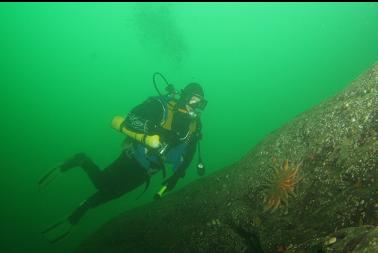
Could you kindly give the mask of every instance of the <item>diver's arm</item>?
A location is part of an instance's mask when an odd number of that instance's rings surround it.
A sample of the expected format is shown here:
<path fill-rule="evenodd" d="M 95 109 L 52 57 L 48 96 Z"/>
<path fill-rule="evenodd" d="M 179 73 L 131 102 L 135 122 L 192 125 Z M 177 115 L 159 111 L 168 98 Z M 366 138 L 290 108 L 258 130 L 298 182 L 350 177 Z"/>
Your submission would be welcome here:
<path fill-rule="evenodd" d="M 183 158 L 183 161 L 178 167 L 174 174 L 162 183 L 167 187 L 167 191 L 171 190 L 176 186 L 177 182 L 179 179 L 184 177 L 185 175 L 186 170 L 190 165 L 192 161 L 196 151 L 197 144 L 197 140 L 193 140 L 188 146 Z"/>
<path fill-rule="evenodd" d="M 164 110 L 162 103 L 157 100 L 158 99 L 150 98 L 141 104 L 133 108 L 128 114 L 123 125 L 127 128 L 136 132 L 148 134 L 153 134 L 155 129 L 159 126 L 163 116 Z"/>
<path fill-rule="evenodd" d="M 178 167 L 174 174 L 163 183 L 167 186 L 167 190 L 170 190 L 174 188 L 176 184 L 179 179 L 185 176 L 186 169 L 190 166 L 190 165 L 196 152 L 197 145 L 198 143 L 202 138 L 202 125 L 200 120 L 198 120 L 198 127 L 197 131 L 193 134 L 188 146 L 183 156 L 183 161 Z"/>

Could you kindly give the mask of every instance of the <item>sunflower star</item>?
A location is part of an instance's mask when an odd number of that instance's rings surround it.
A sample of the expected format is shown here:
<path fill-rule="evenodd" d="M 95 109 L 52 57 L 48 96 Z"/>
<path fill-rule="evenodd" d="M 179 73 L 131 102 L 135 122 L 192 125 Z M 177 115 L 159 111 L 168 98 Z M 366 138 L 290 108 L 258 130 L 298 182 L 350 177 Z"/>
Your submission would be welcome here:
<path fill-rule="evenodd" d="M 272 213 L 279 207 L 283 204 L 287 205 L 289 196 L 291 195 L 295 196 L 294 188 L 298 183 L 301 179 L 299 176 L 299 170 L 301 163 L 295 166 L 290 167 L 287 158 L 281 166 L 275 169 L 271 177 L 263 184 L 264 190 L 264 211 L 271 210 Z"/>

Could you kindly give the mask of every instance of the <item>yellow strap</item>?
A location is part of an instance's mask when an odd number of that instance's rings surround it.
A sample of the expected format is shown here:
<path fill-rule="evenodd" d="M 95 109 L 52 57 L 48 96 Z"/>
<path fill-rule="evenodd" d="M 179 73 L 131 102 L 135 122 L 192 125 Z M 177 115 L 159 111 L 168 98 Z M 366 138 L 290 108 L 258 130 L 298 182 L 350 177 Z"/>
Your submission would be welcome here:
<path fill-rule="evenodd" d="M 172 124 L 174 113 L 174 109 L 175 103 L 173 102 L 169 102 L 167 108 L 168 108 L 167 113 L 167 115 L 165 121 L 162 126 L 164 129 L 171 130 Z"/>
<path fill-rule="evenodd" d="M 176 103 L 175 102 L 171 102 L 169 103 L 168 104 L 167 117 L 165 121 L 162 126 L 164 129 L 171 130 L 172 128 L 172 124 L 174 116 L 174 107 Z M 189 135 L 191 135 L 196 130 L 197 126 L 197 121 L 195 120 L 191 122 L 189 128 Z M 183 113 L 187 113 L 187 111 L 179 108 L 178 111 Z"/>

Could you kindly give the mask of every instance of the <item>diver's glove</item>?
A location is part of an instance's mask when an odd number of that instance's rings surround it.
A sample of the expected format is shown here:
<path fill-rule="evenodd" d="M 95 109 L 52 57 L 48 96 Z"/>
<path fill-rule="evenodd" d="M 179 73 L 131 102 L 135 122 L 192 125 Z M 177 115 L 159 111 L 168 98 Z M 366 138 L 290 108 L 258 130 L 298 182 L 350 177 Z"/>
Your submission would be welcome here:
<path fill-rule="evenodd" d="M 159 191 L 154 195 L 154 199 L 157 200 L 158 200 L 164 197 L 166 193 L 170 191 L 174 186 L 175 184 L 176 186 L 177 181 L 175 182 L 174 183 L 174 184 L 163 184 L 163 185 Z"/>
<path fill-rule="evenodd" d="M 161 143 L 156 151 L 161 155 L 163 155 L 167 149 L 170 144 L 170 140 L 166 137 L 171 133 L 169 133 L 170 131 L 164 128 L 158 124 L 152 121 L 146 121 L 144 128 L 144 131 L 146 135 L 153 136 L 158 136 L 159 138 L 159 142 Z"/>
<path fill-rule="evenodd" d="M 176 185 L 179 179 L 185 175 L 185 171 L 176 171 L 173 175 L 163 182 L 163 186 L 162 187 L 154 196 L 154 198 L 155 200 L 160 199 L 169 191 L 173 189 Z"/>
<path fill-rule="evenodd" d="M 185 175 L 185 170 L 183 169 L 178 169 L 174 174 L 163 182 L 163 184 L 167 186 L 168 190 L 172 190 L 176 185 L 179 179 L 184 177 Z"/>

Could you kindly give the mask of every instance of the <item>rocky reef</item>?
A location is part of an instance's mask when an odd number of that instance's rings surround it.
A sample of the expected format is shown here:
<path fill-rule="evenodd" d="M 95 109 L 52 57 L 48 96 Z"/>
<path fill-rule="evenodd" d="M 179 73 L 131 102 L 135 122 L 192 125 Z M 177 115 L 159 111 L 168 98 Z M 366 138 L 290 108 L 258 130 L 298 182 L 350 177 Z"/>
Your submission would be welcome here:
<path fill-rule="evenodd" d="M 181 252 L 263 252 L 267 253 L 280 252 L 300 253 L 305 252 L 378 252 L 378 97 L 378 64 L 375 64 L 340 93 L 295 118 L 286 125 L 270 134 L 239 161 L 210 176 L 198 180 L 160 201 L 154 202 L 127 212 L 110 221 L 81 244 L 76 252 Z"/>

